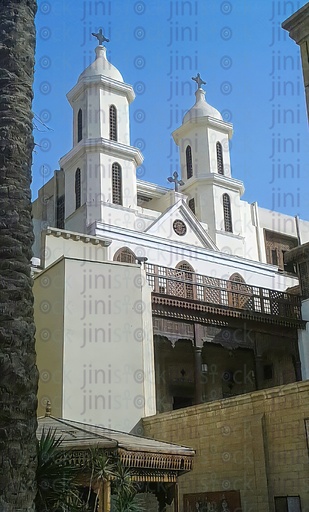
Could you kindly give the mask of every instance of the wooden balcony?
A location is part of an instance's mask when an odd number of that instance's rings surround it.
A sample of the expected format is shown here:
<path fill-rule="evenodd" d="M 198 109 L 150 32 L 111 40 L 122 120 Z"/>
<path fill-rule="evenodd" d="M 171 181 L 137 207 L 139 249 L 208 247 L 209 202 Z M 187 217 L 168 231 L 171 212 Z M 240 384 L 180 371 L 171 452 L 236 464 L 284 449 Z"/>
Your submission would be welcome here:
<path fill-rule="evenodd" d="M 153 302 L 181 307 L 180 302 L 186 308 L 191 307 L 196 310 L 209 312 L 242 318 L 248 318 L 265 321 L 300 327 L 303 323 L 301 317 L 301 304 L 298 296 L 276 290 L 249 285 L 245 283 L 197 274 L 186 270 L 171 268 L 150 264 L 145 264 L 147 279 L 153 291 Z"/>

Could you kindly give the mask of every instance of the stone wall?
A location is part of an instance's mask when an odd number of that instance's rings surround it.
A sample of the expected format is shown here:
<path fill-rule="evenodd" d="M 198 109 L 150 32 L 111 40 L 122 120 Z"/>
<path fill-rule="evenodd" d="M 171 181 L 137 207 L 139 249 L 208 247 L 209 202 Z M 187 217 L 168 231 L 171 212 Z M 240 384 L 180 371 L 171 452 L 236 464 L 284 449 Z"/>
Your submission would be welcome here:
<path fill-rule="evenodd" d="M 193 447 L 196 451 L 194 467 L 192 472 L 180 478 L 180 505 L 183 509 L 183 495 L 192 493 L 217 492 L 227 493 L 231 490 L 240 491 L 242 512 L 266 512 L 275 510 L 274 497 L 283 496 L 300 496 L 302 512 L 309 511 L 309 468 L 307 432 L 309 429 L 309 399 L 309 381 L 306 381 L 247 394 L 158 415 L 143 419 L 145 436 Z"/>

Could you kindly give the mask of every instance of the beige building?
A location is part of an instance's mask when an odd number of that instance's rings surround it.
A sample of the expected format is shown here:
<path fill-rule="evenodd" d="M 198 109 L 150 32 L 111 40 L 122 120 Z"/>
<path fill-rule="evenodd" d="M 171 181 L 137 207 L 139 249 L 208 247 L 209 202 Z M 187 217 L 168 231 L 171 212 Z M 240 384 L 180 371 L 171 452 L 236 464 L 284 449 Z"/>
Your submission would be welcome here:
<path fill-rule="evenodd" d="M 232 398 L 188 408 L 143 419 L 144 435 L 171 442 L 191 446 L 196 452 L 193 471 L 180 482 L 180 507 L 186 512 L 204 511 L 208 510 L 238 512 L 304 512 L 309 510 L 309 485 L 308 443 L 309 427 L 309 382 L 307 381 L 255 392 Z M 224 499 L 228 508 L 223 508 Z"/>

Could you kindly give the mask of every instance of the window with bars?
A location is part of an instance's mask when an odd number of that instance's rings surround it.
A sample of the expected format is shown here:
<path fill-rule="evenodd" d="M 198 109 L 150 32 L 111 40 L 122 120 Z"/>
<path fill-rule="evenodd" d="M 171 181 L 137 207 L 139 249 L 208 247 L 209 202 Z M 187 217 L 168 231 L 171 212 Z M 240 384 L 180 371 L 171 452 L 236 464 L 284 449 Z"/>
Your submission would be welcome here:
<path fill-rule="evenodd" d="M 276 497 L 274 498 L 275 504 L 275 511 L 278 512 L 301 512 L 301 506 L 300 497 L 298 496 L 279 496 L 281 497 Z"/>
<path fill-rule="evenodd" d="M 122 204 L 122 172 L 121 167 L 119 163 L 116 162 L 112 164 L 112 200 L 113 204 L 123 205 Z"/>
<path fill-rule="evenodd" d="M 193 283 L 193 276 L 194 270 L 190 264 L 185 261 L 183 261 L 176 265 L 176 277 L 181 279 L 185 281 L 185 282 L 178 285 L 178 289 L 180 285 L 182 288 L 183 286 L 184 297 L 192 299 L 193 297 L 193 284 L 191 284 L 190 285 L 190 281 Z"/>
<path fill-rule="evenodd" d="M 57 199 L 56 216 L 56 224 L 57 228 L 62 229 L 64 229 L 65 209 L 65 196 L 63 195 Z"/>
<path fill-rule="evenodd" d="M 195 200 L 194 198 L 190 198 L 188 203 L 189 207 L 194 214 L 195 214 Z"/>
<path fill-rule="evenodd" d="M 116 253 L 114 257 L 114 261 L 122 262 L 127 263 L 136 263 L 136 257 L 134 253 L 128 248 L 120 248 Z"/>
<path fill-rule="evenodd" d="M 83 125 L 83 116 L 82 111 L 83 110 L 79 109 L 77 119 L 77 142 L 81 141 L 83 137 L 82 135 Z"/>
<path fill-rule="evenodd" d="M 192 155 L 192 153 L 191 146 L 188 145 L 186 149 L 186 163 L 187 175 L 187 179 L 191 178 L 193 175 Z"/>
<path fill-rule="evenodd" d="M 75 173 L 75 206 L 77 210 L 81 205 L 81 171 L 78 167 Z"/>
<path fill-rule="evenodd" d="M 300 281 L 301 293 L 304 299 L 309 297 L 309 262 L 305 261 L 300 263 L 299 264 L 299 271 Z"/>
<path fill-rule="evenodd" d="M 117 110 L 115 106 L 113 105 L 111 105 L 109 110 L 109 114 L 110 132 L 110 140 L 117 141 Z"/>
<path fill-rule="evenodd" d="M 284 256 L 285 252 L 297 246 L 298 242 L 296 238 L 265 230 L 264 233 L 265 237 L 266 259 L 268 263 L 278 266 L 279 269 L 284 270 L 288 272 L 295 273 L 295 270 L 293 264 L 284 264 Z"/>
<path fill-rule="evenodd" d="M 272 264 L 274 265 L 278 265 L 278 256 L 277 249 L 273 249 L 271 250 L 271 254 Z"/>
<path fill-rule="evenodd" d="M 229 304 L 233 307 L 240 308 L 244 308 L 247 304 L 248 306 L 249 296 L 252 292 L 245 282 L 244 278 L 238 273 L 234 273 L 229 277 L 228 287 L 231 292 L 229 295 Z"/>
<path fill-rule="evenodd" d="M 216 144 L 217 162 L 217 169 L 219 174 L 224 175 L 223 156 L 222 150 L 222 146 L 220 142 L 217 142 Z"/>
<path fill-rule="evenodd" d="M 232 221 L 231 209 L 231 205 L 230 198 L 228 194 L 223 194 L 223 204 L 224 224 L 224 228 L 226 232 L 233 232 Z"/>

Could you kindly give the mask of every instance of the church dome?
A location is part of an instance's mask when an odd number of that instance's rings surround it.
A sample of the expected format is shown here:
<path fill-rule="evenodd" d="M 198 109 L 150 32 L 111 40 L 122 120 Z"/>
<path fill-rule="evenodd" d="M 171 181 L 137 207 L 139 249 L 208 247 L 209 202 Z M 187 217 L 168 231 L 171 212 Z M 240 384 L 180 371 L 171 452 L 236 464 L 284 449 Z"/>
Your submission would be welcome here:
<path fill-rule="evenodd" d="M 196 97 L 196 102 L 194 106 L 186 113 L 183 119 L 183 124 L 189 121 L 190 122 L 202 117 L 210 117 L 223 121 L 222 117 L 219 111 L 207 103 L 205 99 L 205 92 L 202 88 L 198 88 L 195 93 Z"/>
<path fill-rule="evenodd" d="M 123 82 L 123 78 L 121 74 L 116 67 L 109 62 L 106 57 L 106 48 L 103 46 L 97 46 L 95 50 L 96 54 L 96 60 L 89 66 L 83 71 L 79 77 L 78 81 L 85 77 L 91 77 L 98 76 L 102 75 L 108 78 L 122 82 Z"/>

